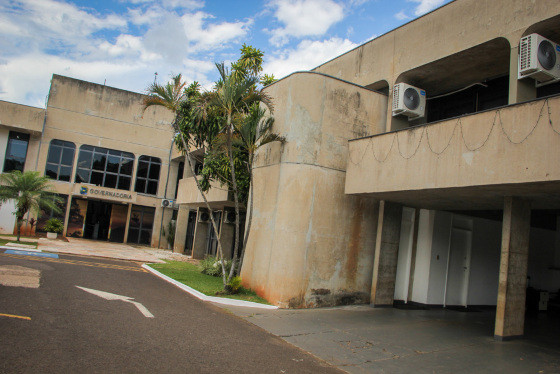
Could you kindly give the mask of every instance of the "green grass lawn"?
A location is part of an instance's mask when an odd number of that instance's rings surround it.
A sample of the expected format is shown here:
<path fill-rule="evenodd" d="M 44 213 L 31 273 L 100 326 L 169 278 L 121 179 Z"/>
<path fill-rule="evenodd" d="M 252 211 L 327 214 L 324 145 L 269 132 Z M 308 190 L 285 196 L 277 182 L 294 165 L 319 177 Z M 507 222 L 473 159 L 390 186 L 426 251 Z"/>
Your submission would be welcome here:
<path fill-rule="evenodd" d="M 216 296 L 267 304 L 269 303 L 257 295 L 254 291 L 242 288 L 239 293 L 232 295 L 216 295 L 216 293 L 223 290 L 222 278 L 202 274 L 198 266 L 187 262 L 175 261 L 169 261 L 164 264 L 150 264 L 150 267 L 208 296 Z"/>
<path fill-rule="evenodd" d="M 8 243 L 17 243 L 17 242 L 14 237 L 14 240 L 2 239 L 0 239 L 0 245 L 4 246 L 5 245 Z M 34 246 L 34 248 L 37 248 L 37 242 L 23 242 L 23 241 L 19 243 L 21 244 L 30 245 Z M 25 248 L 20 248 L 21 250 L 25 250 Z"/>

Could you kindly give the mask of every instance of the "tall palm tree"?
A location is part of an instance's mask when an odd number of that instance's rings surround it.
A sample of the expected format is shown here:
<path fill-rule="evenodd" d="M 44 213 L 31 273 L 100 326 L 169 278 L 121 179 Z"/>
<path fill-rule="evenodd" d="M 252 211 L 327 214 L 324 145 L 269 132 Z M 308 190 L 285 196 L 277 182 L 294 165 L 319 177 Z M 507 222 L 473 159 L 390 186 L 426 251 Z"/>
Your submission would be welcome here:
<path fill-rule="evenodd" d="M 189 136 L 186 138 L 180 126 L 181 119 L 186 118 L 179 118 L 179 112 L 196 114 L 197 102 L 200 99 L 199 92 L 200 87 L 198 82 L 193 82 L 188 88 L 182 79 L 182 75 L 179 74 L 172 77 L 171 81 L 164 85 L 153 83 L 148 88 L 148 95 L 144 100 L 144 112 L 148 107 L 155 106 L 161 106 L 173 112 L 174 118 L 171 125 L 179 140 L 185 155 L 185 162 L 189 167 L 194 178 L 198 189 L 208 210 L 212 210 L 201 185 L 196 175 L 194 168 L 194 163 L 189 152 L 189 143 L 195 146 L 199 146 L 199 138 L 195 136 Z M 220 238 L 217 239 L 217 254 L 220 259 L 223 259 L 223 251 Z M 215 232 L 219 232 L 217 223 L 215 221 L 213 214 L 210 214 L 211 223 Z M 227 282 L 225 274 L 224 261 L 220 261 L 222 268 L 223 282 L 225 287 Z M 185 120 L 190 121 L 194 121 L 194 115 L 192 115 Z M 188 108 L 182 108 L 182 106 L 188 106 Z"/>
<path fill-rule="evenodd" d="M 253 75 L 246 75 L 240 76 L 228 70 L 223 63 L 217 63 L 216 66 L 220 75 L 220 79 L 217 84 L 212 99 L 208 102 L 212 105 L 217 107 L 221 110 L 226 121 L 223 129 L 226 139 L 226 143 L 230 167 L 236 216 L 235 225 L 235 237 L 233 259 L 231 269 L 227 279 L 228 284 L 235 273 L 236 269 L 236 264 L 239 250 L 240 218 L 239 190 L 238 190 L 232 146 L 234 133 L 235 133 L 234 118 L 236 116 L 248 114 L 252 105 L 262 103 L 272 111 L 271 99 L 263 92 L 256 88 L 259 78 Z"/>
<path fill-rule="evenodd" d="M 57 204 L 62 200 L 52 193 L 51 179 L 45 176 L 41 176 L 39 172 L 33 171 L 19 172 L 21 171 L 14 171 L 9 173 L 0 174 L 0 201 L 5 202 L 13 199 L 16 203 L 16 217 L 17 241 L 20 242 L 21 227 L 24 221 L 25 215 L 29 212 L 39 214 L 41 209 L 54 211 L 56 213 L 60 213 L 61 211 Z"/>

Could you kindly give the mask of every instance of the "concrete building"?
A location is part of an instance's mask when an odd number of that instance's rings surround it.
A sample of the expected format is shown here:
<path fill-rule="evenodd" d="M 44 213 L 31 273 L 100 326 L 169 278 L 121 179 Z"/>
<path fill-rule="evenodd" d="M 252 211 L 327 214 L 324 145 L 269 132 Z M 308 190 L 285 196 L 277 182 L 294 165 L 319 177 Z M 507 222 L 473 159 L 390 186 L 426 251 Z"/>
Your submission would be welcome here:
<path fill-rule="evenodd" d="M 368 302 L 375 306 L 392 305 L 396 302 L 435 306 L 496 306 L 495 337 L 505 339 L 523 334 L 527 288 L 554 293 L 560 289 L 560 96 L 560 84 L 545 75 L 519 76 L 525 72 L 518 69 L 521 39 L 534 33 L 551 40 L 546 63 L 560 55 L 560 5 L 559 1 L 456 0 L 307 72 L 295 73 L 265 88 L 275 102 L 275 131 L 286 138 L 286 143 L 269 145 L 258 151 L 254 180 L 254 218 L 241 275 L 244 283 L 280 307 L 309 307 Z M 400 114 L 401 100 L 412 100 L 417 106 Z M 416 93 L 409 98 L 398 92 L 407 88 L 404 84 L 412 85 Z M 560 71 L 560 57 L 550 69 Z M 424 113 L 414 118 L 415 110 Z"/>
<path fill-rule="evenodd" d="M 0 163 L 3 172 L 35 170 L 53 179 L 54 192 L 62 198 L 62 214 L 56 215 L 51 212 L 43 212 L 35 228 L 24 223 L 23 234 L 31 234 L 36 230 L 40 231 L 48 218 L 55 216 L 64 222 L 64 235 L 89 239 L 149 245 L 166 249 L 170 222 L 176 222 L 174 251 L 192 253 L 196 259 L 216 252 L 216 236 L 207 221 L 196 217 L 197 212 L 205 213 L 189 168 L 184 168 L 184 157 L 173 144 L 172 113 L 160 107 L 151 107 L 143 111 L 144 95 L 66 77 L 53 75 L 46 110 L 0 101 Z M 219 186 L 210 190 L 208 196 L 216 218 L 220 218 L 220 234 L 224 239 L 225 247 L 229 250 L 233 236 L 232 216 L 224 208 L 231 205 L 227 191 Z M 0 207 L 0 233 L 13 234 L 15 225 L 14 202 L 7 202 Z"/>

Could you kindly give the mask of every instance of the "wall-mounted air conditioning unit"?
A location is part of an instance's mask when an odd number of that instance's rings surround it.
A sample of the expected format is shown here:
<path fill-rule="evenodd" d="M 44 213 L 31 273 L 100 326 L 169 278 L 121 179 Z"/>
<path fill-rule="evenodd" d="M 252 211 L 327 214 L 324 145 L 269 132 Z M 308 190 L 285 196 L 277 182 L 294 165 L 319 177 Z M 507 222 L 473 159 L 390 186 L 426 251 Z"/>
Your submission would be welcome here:
<path fill-rule="evenodd" d="M 543 82 L 552 81 L 560 79 L 560 45 L 537 34 L 531 34 L 524 37 L 520 40 L 518 66 L 518 79 L 529 77 L 533 78 L 539 82 Z"/>
<path fill-rule="evenodd" d="M 174 206 L 174 200 L 168 199 L 163 199 L 161 202 L 161 207 L 166 208 L 173 208 Z"/>
<path fill-rule="evenodd" d="M 426 104 L 426 94 L 425 90 L 403 83 L 399 83 L 393 86 L 393 95 L 392 114 L 393 116 L 402 115 L 408 116 L 410 119 L 414 119 L 424 117 Z"/>
<path fill-rule="evenodd" d="M 198 215 L 198 222 L 201 223 L 206 223 L 210 222 L 210 216 L 208 211 L 206 210 L 199 210 Z"/>
<path fill-rule="evenodd" d="M 224 223 L 230 224 L 234 224 L 235 222 L 236 216 L 235 211 L 231 210 L 226 210 L 228 211 L 225 211 Z"/>

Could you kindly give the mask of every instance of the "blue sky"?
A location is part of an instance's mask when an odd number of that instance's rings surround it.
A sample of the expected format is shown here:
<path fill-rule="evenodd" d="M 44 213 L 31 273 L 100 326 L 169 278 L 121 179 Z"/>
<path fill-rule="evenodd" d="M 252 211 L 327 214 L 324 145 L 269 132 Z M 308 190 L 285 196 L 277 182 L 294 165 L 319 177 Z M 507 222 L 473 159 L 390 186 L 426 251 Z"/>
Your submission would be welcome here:
<path fill-rule="evenodd" d="M 196 80 L 209 89 L 217 76 L 214 62 L 237 60 L 240 47 L 244 42 L 265 51 L 264 71 L 280 78 L 294 71 L 310 69 L 446 3 L 451 0 L 268 0 L 264 1 L 180 0 L 74 0 L 2 0 L 0 6 L 0 99 L 44 108 L 52 74 L 59 74 L 142 93 L 154 79 L 155 72 L 160 83 L 167 81 L 171 74 L 182 73 L 188 82 Z"/>

